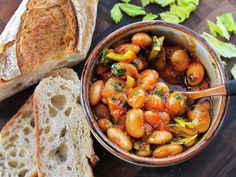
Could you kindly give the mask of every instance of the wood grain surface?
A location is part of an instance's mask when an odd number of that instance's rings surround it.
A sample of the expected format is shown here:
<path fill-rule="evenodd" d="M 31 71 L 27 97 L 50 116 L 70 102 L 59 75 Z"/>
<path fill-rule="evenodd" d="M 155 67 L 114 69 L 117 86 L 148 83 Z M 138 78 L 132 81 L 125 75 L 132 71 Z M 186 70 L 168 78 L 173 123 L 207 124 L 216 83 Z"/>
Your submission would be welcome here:
<path fill-rule="evenodd" d="M 100 161 L 93 169 L 95 177 L 236 177 L 236 97 L 231 97 L 230 104 L 227 116 L 221 130 L 211 144 L 203 151 L 198 155 L 191 159 L 183 163 L 174 166 L 161 168 L 145 168 L 129 164 L 115 157 L 104 149 L 95 139 L 94 142 L 95 149 L 100 158 Z M 198 8 L 183 24 L 201 34 L 204 31 L 208 32 L 206 18 L 215 21 L 215 17 L 223 12 L 232 11 L 236 20 L 236 0 L 200 0 L 200 4 Z M 90 51 L 106 36 L 115 30 L 130 23 L 141 20 L 141 18 L 131 18 L 125 15 L 121 23 L 115 25 L 112 21 L 109 14 L 112 7 L 115 3 L 119 2 L 119 0 L 100 0 L 98 11 L 97 24 L 92 44 Z M 19 93 L 12 97 L 0 102 L 0 129 L 12 116 L 32 93 L 34 89 L 34 85 L 24 91 Z M 0 31 L 1 33 L 6 24 L 13 14 L 21 1 L 22 0 L 0 0 Z M 236 58 L 227 59 L 228 64 L 226 67 L 228 73 L 229 79 L 231 79 L 230 70 L 234 63 L 236 63 Z M 161 12 L 163 9 L 155 5 L 151 5 L 145 10 L 155 12 Z M 80 74 L 83 67 L 83 62 L 73 68 Z M 231 37 L 231 42 L 236 44 L 236 35 Z M 133 0 L 134 3 L 138 4 L 139 0 Z"/>

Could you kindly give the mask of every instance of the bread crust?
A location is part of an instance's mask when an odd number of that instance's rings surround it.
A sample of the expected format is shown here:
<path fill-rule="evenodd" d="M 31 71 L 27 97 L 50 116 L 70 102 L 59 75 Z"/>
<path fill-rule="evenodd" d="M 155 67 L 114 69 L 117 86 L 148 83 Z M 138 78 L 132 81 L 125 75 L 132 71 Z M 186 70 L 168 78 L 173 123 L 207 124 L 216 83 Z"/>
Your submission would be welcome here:
<path fill-rule="evenodd" d="M 0 101 L 22 90 L 27 87 L 36 83 L 40 80 L 49 72 L 56 68 L 69 67 L 73 66 L 85 58 L 89 49 L 96 21 L 97 8 L 98 0 L 23 0 L 21 4 L 9 22 L 0 36 Z M 40 22 L 36 21 L 38 13 L 45 14 L 45 21 Z M 36 28 L 39 26 L 48 23 L 48 28 Z M 51 18 L 59 19 L 59 23 L 52 23 Z M 65 28 L 55 28 L 53 27 L 58 25 Z M 45 41 L 42 37 L 44 33 L 46 37 Z M 63 44 L 61 44 L 59 38 L 63 38 L 61 40 Z M 66 19 L 66 26 L 64 23 Z M 54 39 L 54 35 L 57 37 Z M 54 14 L 54 16 L 49 14 Z"/>
<path fill-rule="evenodd" d="M 76 44 L 77 20 L 73 13 L 72 5 L 69 0 L 56 0 L 52 1 L 38 0 L 30 0 L 27 6 L 27 11 L 23 14 L 19 31 L 17 35 L 16 46 L 16 54 L 19 67 L 22 74 L 26 73 L 39 65 L 46 62 L 54 60 L 60 60 L 64 58 L 74 51 Z"/>

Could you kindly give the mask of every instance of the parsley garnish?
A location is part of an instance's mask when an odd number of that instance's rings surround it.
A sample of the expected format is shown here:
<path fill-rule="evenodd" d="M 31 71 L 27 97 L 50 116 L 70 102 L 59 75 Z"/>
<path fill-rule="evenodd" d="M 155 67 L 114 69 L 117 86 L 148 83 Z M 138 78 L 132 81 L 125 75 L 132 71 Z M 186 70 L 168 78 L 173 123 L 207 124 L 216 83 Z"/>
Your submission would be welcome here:
<path fill-rule="evenodd" d="M 163 97 L 161 96 L 164 96 L 164 93 L 162 89 L 157 89 L 153 91 L 150 93 L 156 95 Z"/>
<path fill-rule="evenodd" d="M 116 90 L 120 92 L 123 91 L 123 87 L 121 83 L 116 82 L 112 82 L 111 84 L 115 89 Z"/>
<path fill-rule="evenodd" d="M 110 49 L 106 48 L 102 51 L 102 55 L 100 59 L 100 64 L 101 64 L 105 66 L 109 66 L 110 67 L 113 63 L 114 62 L 107 57 L 107 56 L 109 52 L 109 50 Z"/>
<path fill-rule="evenodd" d="M 177 93 L 174 97 L 178 100 L 182 100 L 183 99 L 183 95 L 181 93 Z"/>
<path fill-rule="evenodd" d="M 117 63 L 114 63 L 111 67 L 112 71 L 114 74 L 115 75 L 118 77 L 121 77 L 125 75 L 126 71 L 126 69 L 117 67 Z"/>

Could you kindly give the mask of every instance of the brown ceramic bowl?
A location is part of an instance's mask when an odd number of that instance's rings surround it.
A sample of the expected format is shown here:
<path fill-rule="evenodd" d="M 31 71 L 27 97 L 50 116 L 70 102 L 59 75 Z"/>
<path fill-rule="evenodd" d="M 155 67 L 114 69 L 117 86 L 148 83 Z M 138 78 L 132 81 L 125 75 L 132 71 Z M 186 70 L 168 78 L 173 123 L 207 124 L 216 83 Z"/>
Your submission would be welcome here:
<path fill-rule="evenodd" d="M 213 105 L 213 113 L 211 116 L 211 125 L 209 129 L 202 137 L 196 145 L 180 154 L 166 158 L 162 158 L 140 157 L 123 150 L 109 140 L 99 127 L 91 109 L 89 102 L 89 86 L 92 81 L 94 71 L 94 67 L 98 59 L 99 59 L 104 48 L 113 46 L 114 44 L 131 36 L 137 32 L 150 32 L 159 36 L 164 35 L 167 41 L 177 44 L 188 49 L 197 56 L 205 67 L 210 81 L 210 85 L 213 86 L 224 84 L 227 80 L 225 70 L 220 58 L 207 42 L 198 34 L 191 30 L 183 26 L 160 21 L 150 21 L 146 22 L 141 22 L 132 24 L 124 27 L 114 32 L 105 38 L 102 42 L 98 44 L 89 57 L 84 67 L 82 75 L 81 102 L 91 130 L 96 139 L 109 151 L 116 156 L 128 162 L 139 165 L 146 166 L 153 166 L 157 167 L 173 165 L 184 161 L 194 156 L 202 150 L 212 141 L 222 124 L 226 114 L 229 98 L 224 96 L 212 97 Z"/>

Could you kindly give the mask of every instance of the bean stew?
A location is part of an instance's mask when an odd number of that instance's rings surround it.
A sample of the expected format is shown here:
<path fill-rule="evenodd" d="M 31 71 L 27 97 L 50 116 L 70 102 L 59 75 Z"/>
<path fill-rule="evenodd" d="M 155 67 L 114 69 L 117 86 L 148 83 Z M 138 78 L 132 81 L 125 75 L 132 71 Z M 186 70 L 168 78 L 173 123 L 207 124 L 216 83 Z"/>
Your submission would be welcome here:
<path fill-rule="evenodd" d="M 156 36 L 143 32 L 135 34 L 125 41 L 121 41 L 113 47 L 104 49 L 101 57 L 96 66 L 93 81 L 90 86 L 89 95 L 91 106 L 99 126 L 111 141 L 123 149 L 142 157 L 164 158 L 178 154 L 190 148 L 196 144 L 204 132 L 208 131 L 211 121 L 210 115 L 211 109 L 211 101 L 209 98 L 192 101 L 178 91 L 180 90 L 189 91 L 206 89 L 210 87 L 204 67 L 198 59 L 189 50 L 177 45 L 168 45 L 164 36 Z"/>

